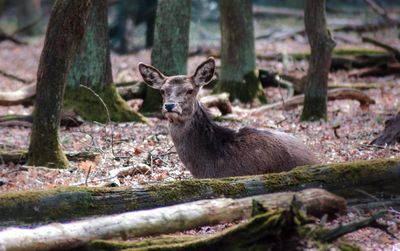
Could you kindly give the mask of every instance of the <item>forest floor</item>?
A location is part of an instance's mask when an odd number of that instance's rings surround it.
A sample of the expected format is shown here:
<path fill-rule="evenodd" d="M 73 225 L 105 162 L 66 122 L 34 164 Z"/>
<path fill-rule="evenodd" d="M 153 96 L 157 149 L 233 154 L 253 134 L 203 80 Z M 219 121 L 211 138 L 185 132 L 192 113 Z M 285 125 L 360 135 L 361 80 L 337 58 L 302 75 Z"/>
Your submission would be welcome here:
<path fill-rule="evenodd" d="M 65 151 L 91 151 L 100 154 L 94 161 L 71 162 L 71 168 L 64 170 L 26 168 L 10 163 L 4 163 L 0 158 L 0 192 L 39 189 L 47 189 L 62 186 L 106 186 L 112 181 L 109 170 L 140 164 L 148 165 L 145 171 L 119 178 L 121 186 L 135 186 L 152 182 L 162 182 L 192 178 L 179 160 L 168 133 L 167 121 L 159 118 L 150 118 L 150 124 L 114 123 L 106 125 L 86 122 L 79 127 L 61 128 L 61 142 Z M 383 129 L 385 119 L 396 113 L 400 105 L 400 77 L 394 75 L 377 78 L 349 78 L 347 71 L 340 71 L 330 74 L 329 84 L 346 83 L 378 83 L 380 88 L 366 90 L 365 93 L 377 102 L 363 111 L 357 101 L 349 100 L 332 101 L 328 103 L 329 118 L 328 122 L 299 123 L 302 106 L 288 110 L 270 110 L 256 116 L 250 113 L 252 107 L 234 103 L 234 113 L 223 124 L 232 128 L 247 126 L 261 128 L 273 128 L 294 134 L 302 139 L 318 156 L 322 162 L 332 163 L 364 159 L 387 158 L 399 157 L 400 146 L 382 148 L 372 147 L 368 144 Z M 43 43 L 43 39 L 34 39 L 26 46 L 17 46 L 8 42 L 0 43 L 0 70 L 35 82 L 38 63 Z M 115 82 L 120 82 L 140 79 L 136 67 L 139 61 L 150 63 L 150 51 L 141 51 L 135 54 L 127 55 L 112 54 L 113 73 Z M 355 240 L 367 250 L 392 250 L 393 245 L 400 242 L 379 230 L 369 228 L 347 235 L 348 239 Z M 0 126 L 0 150 L 27 149 L 29 144 L 30 126 L 18 127 Z M 303 75 L 307 66 L 306 61 L 296 61 L 282 62 L 258 60 L 258 68 L 299 76 Z M 258 54 L 269 53 L 306 51 L 308 44 L 290 40 L 273 44 L 266 42 L 257 43 Z M 0 91 L 13 91 L 25 85 L 0 74 Z M 0 115 L 13 114 L 31 114 L 32 107 L 15 106 L 11 107 L 0 107 Z M 392 230 L 400 239 L 400 214 L 394 210 L 386 219 Z M 279 101 L 286 96 L 286 91 L 268 87 L 265 91 L 270 102 Z M 206 56 L 194 56 L 189 59 L 188 69 L 191 73 Z M 354 210 L 336 221 L 344 223 L 359 217 L 360 213 Z M 214 233 L 218 228 L 207 227 L 193 232 L 199 234 Z M 141 101 L 128 101 L 135 109 Z M 357 46 L 372 48 L 362 44 Z M 339 43 L 338 47 L 348 46 Z"/>

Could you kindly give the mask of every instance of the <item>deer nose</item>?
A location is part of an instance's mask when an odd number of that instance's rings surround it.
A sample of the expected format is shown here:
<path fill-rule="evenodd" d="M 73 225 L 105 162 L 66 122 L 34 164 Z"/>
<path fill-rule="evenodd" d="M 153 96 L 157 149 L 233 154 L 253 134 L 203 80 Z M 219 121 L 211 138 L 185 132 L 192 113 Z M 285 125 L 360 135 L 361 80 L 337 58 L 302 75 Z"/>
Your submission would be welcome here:
<path fill-rule="evenodd" d="M 171 112 L 176 106 L 176 104 L 174 103 L 165 103 L 164 106 L 165 110 L 168 110 L 166 111 Z"/>

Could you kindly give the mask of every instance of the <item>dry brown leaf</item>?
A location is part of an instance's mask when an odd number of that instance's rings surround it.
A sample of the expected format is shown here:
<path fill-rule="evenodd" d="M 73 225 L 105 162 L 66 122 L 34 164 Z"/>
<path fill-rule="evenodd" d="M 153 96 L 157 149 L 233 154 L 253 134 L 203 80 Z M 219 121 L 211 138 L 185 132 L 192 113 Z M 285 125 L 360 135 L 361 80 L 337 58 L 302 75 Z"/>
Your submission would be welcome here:
<path fill-rule="evenodd" d="M 96 163 L 92 161 L 88 160 L 84 161 L 83 161 L 78 164 L 80 165 L 78 165 L 80 169 L 86 173 L 90 171 L 94 171 L 96 168 Z"/>

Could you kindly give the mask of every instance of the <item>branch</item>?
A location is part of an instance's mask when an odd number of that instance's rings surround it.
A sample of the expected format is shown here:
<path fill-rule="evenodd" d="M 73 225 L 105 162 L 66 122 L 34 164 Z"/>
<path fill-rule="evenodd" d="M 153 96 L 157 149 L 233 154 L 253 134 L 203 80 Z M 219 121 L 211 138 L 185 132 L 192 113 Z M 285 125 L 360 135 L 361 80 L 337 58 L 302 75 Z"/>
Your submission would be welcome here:
<path fill-rule="evenodd" d="M 342 198 L 320 189 L 309 189 L 296 193 L 291 192 L 263 195 L 234 200 L 225 198 L 200 201 L 145 211 L 131 212 L 111 216 L 107 216 L 64 224 L 52 224 L 32 229 L 10 228 L 0 232 L 0 247 L 6 250 L 48 250 L 78 247 L 96 239 L 123 236 L 133 236 L 138 237 L 159 234 L 163 234 L 190 229 L 201 226 L 233 221 L 250 217 L 254 199 L 266 208 L 289 208 L 294 195 L 307 208 L 314 205 L 316 199 L 322 210 L 319 214 L 327 212 L 331 215 L 346 212 L 346 202 Z"/>

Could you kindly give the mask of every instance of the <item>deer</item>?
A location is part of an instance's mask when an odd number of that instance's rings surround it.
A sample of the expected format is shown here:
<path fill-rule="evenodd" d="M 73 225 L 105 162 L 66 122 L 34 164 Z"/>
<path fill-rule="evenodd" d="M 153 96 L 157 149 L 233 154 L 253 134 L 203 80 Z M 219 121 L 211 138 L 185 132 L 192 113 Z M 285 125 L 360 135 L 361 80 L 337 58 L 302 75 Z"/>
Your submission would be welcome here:
<path fill-rule="evenodd" d="M 290 134 L 272 129 L 258 129 L 246 127 L 236 130 L 221 126 L 212 120 L 208 111 L 199 101 L 197 97 L 200 89 L 212 80 L 216 64 L 214 59 L 210 57 L 199 65 L 193 75 L 188 76 L 184 75 L 166 76 L 153 66 L 142 63 L 138 63 L 138 69 L 145 83 L 150 87 L 160 91 L 163 99 L 162 114 L 168 121 L 169 132 L 179 158 L 194 178 L 216 178 L 273 173 L 288 171 L 298 166 L 316 164 L 320 162 L 311 150 L 304 145 L 302 141 Z"/>

